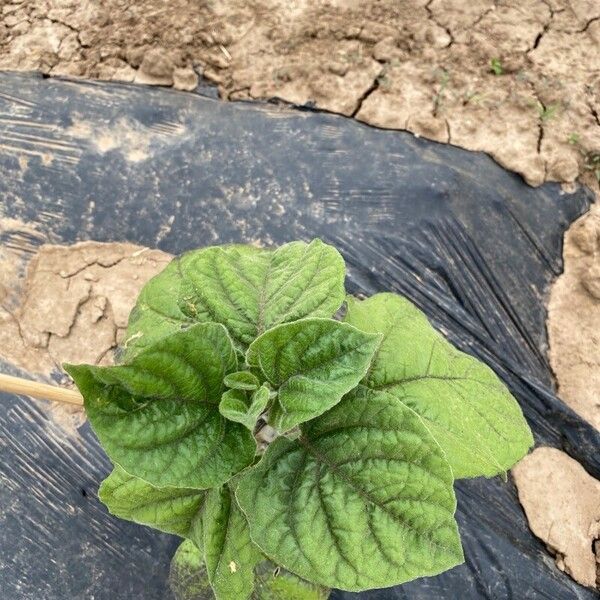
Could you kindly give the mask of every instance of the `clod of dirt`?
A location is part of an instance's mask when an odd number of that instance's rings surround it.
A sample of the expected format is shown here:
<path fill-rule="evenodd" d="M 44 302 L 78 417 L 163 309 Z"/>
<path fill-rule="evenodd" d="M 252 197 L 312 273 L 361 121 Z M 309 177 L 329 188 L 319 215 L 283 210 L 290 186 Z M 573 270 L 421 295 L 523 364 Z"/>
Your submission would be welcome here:
<path fill-rule="evenodd" d="M 192 0 L 160 0 L 77 2 L 73 0 L 22 0 L 3 5 L 0 17 L 0 69 L 37 70 L 50 74 L 167 85 L 187 90 L 196 88 L 195 68 L 217 85 L 224 99 L 277 98 L 341 113 L 384 128 L 406 129 L 424 137 L 488 153 L 507 168 L 522 174 L 534 186 L 548 180 L 571 182 L 582 172 L 593 170 L 590 159 L 600 151 L 600 4 L 595 0 L 469 0 L 383 0 L 312 2 L 285 2 L 278 0 L 199 2 Z"/>
<path fill-rule="evenodd" d="M 0 358 L 31 373 L 48 377 L 63 373 L 61 366 L 63 362 L 102 364 L 112 364 L 113 354 L 126 328 L 128 316 L 142 287 L 148 279 L 162 270 L 171 259 L 169 254 L 126 243 L 111 243 L 83 242 L 70 246 L 44 245 L 33 255 L 24 274 L 21 262 L 24 257 L 13 254 L 12 261 L 3 261 L 3 265 L 12 262 L 15 266 L 13 272 L 24 276 L 9 283 L 12 293 L 5 296 L 0 305 Z M 54 417 L 63 422 L 72 421 L 73 408 L 53 405 Z"/>
<path fill-rule="evenodd" d="M 563 255 L 564 261 L 564 271 L 552 287 L 549 301 L 547 326 L 550 350 L 549 357 L 557 382 L 559 396 L 578 414 L 600 430 L 600 217 L 600 205 L 595 204 L 589 212 L 574 223 L 565 235 Z"/>
<path fill-rule="evenodd" d="M 594 588 L 600 585 L 600 543 L 600 482 L 588 474 L 579 463 L 557 449 L 544 447 L 535 450 L 512 469 L 519 497 L 533 533 L 542 540 L 556 557 L 556 565 L 579 583 Z"/>
<path fill-rule="evenodd" d="M 155 48 L 150 50 L 145 54 L 137 72 L 135 79 L 136 83 L 156 85 L 164 85 L 169 86 L 173 84 L 173 77 L 175 65 L 166 51 L 160 48 Z"/>
<path fill-rule="evenodd" d="M 184 91 L 192 91 L 197 88 L 199 81 L 198 76 L 192 68 L 188 67 L 189 68 L 174 69 L 173 74 L 173 88 Z"/>

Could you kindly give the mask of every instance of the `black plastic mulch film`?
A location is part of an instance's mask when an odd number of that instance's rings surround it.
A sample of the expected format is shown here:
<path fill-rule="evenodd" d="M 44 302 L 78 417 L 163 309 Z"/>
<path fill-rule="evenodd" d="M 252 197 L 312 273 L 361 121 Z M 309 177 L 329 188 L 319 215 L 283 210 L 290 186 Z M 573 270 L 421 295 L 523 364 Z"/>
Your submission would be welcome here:
<path fill-rule="evenodd" d="M 262 104 L 224 103 L 197 95 L 133 86 L 71 82 L 6 73 L 0 76 L 0 215 L 31 223 L 51 241 L 69 243 L 81 240 L 129 241 L 177 253 L 198 246 L 258 240 L 268 245 L 318 237 L 338 247 L 347 261 L 351 292 L 368 294 L 391 289 L 415 301 L 451 341 L 490 364 L 515 393 L 535 434 L 536 443 L 562 448 L 596 477 L 600 477 L 599 434 L 557 399 L 546 355 L 545 300 L 550 282 L 561 272 L 562 235 L 570 223 L 587 210 L 592 196 L 582 190 L 565 195 L 556 184 L 532 189 L 484 155 L 418 139 L 408 133 L 378 130 L 341 117 Z M 110 517 L 96 498 L 97 486 L 111 466 L 85 425 L 79 439 L 65 439 L 47 420 L 42 409 L 27 399 L 0 396 L 0 598 L 8 600 L 110 599 L 149 600 L 170 598 L 167 583 L 169 560 L 178 543 L 174 538 Z M 559 571 L 541 543 L 530 532 L 510 477 L 457 482 L 458 516 L 467 563 L 437 577 L 421 579 L 396 588 L 359 594 L 364 599 L 588 599 L 596 596 Z M 142 155 L 129 160 L 125 130 L 134 131 L 144 143 Z M 98 147 L 98 134 L 111 130 L 118 142 L 109 152 Z M 19 153 L 29 157 L 27 170 L 19 169 Z M 52 161 L 40 159 L 42 148 L 51 148 Z M 334 592 L 333 598 L 354 598 L 354 594 Z M 80 136 L 82 122 L 93 135 Z"/>

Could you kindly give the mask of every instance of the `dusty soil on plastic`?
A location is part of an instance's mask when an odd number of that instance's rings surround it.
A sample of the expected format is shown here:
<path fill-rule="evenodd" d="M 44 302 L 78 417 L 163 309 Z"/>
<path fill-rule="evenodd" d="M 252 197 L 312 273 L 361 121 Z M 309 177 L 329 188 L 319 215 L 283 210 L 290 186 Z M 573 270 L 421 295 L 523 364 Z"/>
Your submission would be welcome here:
<path fill-rule="evenodd" d="M 126 0 L 9 0 L 2 3 L 0 26 L 0 69 L 38 70 L 48 74 L 171 85 L 184 89 L 194 89 L 200 73 L 218 85 L 223 99 L 278 97 L 291 103 L 306 104 L 347 115 L 380 127 L 406 129 L 424 137 L 490 153 L 502 166 L 522 174 L 534 186 L 546 180 L 573 181 L 580 172 L 592 170 L 600 160 L 600 6 L 596 0 L 403 0 L 345 0 L 284 2 L 280 0 L 226 1 L 192 0 L 140 0 L 134 3 Z"/>

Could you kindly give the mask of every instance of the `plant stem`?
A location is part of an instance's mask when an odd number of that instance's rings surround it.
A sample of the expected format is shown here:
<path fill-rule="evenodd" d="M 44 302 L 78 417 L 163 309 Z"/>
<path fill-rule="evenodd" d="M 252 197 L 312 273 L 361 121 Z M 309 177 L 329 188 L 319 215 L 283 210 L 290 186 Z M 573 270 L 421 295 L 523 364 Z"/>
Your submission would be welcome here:
<path fill-rule="evenodd" d="M 3 374 L 0 374 L 0 392 L 4 392 L 25 395 L 40 399 L 56 401 L 76 405 L 83 405 L 83 399 L 80 393 L 76 390 L 72 390 L 24 379 Z"/>

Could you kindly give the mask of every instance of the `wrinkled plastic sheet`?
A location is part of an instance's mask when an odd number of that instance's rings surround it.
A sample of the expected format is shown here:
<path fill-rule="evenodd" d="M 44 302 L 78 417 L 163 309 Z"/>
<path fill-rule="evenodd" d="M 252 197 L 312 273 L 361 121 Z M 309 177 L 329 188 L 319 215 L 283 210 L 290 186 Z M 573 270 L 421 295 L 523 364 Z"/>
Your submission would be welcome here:
<path fill-rule="evenodd" d="M 562 448 L 595 476 L 600 477 L 599 435 L 556 397 L 546 356 L 545 301 L 550 283 L 561 271 L 562 232 L 589 207 L 590 195 L 583 190 L 567 195 L 552 183 L 533 190 L 484 155 L 426 141 L 403 132 L 377 130 L 342 117 L 266 104 L 225 103 L 198 95 L 132 86 L 76 82 L 0 73 L 0 213 L 35 225 L 50 241 L 68 243 L 82 240 L 129 241 L 177 253 L 199 246 L 233 242 L 277 243 L 318 237 L 338 247 L 348 263 L 348 284 L 352 292 L 368 294 L 390 289 L 412 299 L 455 344 L 491 364 L 516 395 L 535 434 L 536 443 Z M 170 558 L 178 540 L 111 517 L 95 497 L 99 483 L 111 467 L 86 424 L 73 440 L 48 422 L 44 407 L 27 399 L 0 395 L 0 597 L 14 600 L 79 598 L 145 600 L 170 598 L 166 583 Z M 458 516 L 467 563 L 437 577 L 424 578 L 393 589 L 362 593 L 364 599 L 563 599 L 595 597 L 557 569 L 545 548 L 530 532 L 510 477 L 457 482 Z M 135 130 L 147 142 L 142 155 L 132 156 L 122 143 L 108 149 L 97 142 L 102 131 Z M 93 136 L 81 136 L 82 122 L 93 129 Z M 19 169 L 19 155 L 29 158 L 26 171 Z M 334 598 L 355 598 L 354 594 L 334 592 Z"/>

